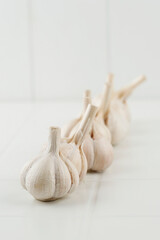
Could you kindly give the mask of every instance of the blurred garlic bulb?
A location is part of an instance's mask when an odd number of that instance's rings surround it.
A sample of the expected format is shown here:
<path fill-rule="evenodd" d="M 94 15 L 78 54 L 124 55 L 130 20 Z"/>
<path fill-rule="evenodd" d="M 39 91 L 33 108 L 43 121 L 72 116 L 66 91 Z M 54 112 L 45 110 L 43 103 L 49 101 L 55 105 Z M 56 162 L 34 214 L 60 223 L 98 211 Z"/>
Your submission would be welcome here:
<path fill-rule="evenodd" d="M 128 106 L 126 101 L 127 99 L 135 88 L 145 80 L 145 76 L 141 75 L 143 76 L 138 77 L 133 83 L 126 87 L 112 94 L 112 98 L 110 102 L 109 106 L 105 113 L 104 118 L 105 123 L 108 127 L 111 133 L 112 139 L 112 141 L 111 139 L 113 145 L 117 145 L 118 143 L 124 139 L 127 134 L 129 130 L 130 124 L 130 114 Z"/>
<path fill-rule="evenodd" d="M 114 93 L 114 96 L 120 99 L 125 100 L 130 96 L 136 87 L 137 87 L 146 80 L 146 77 L 143 75 L 141 75 L 135 79 L 132 83 L 127 86 L 126 86 L 119 90 Z"/>
<path fill-rule="evenodd" d="M 78 186 L 79 182 L 79 178 L 77 170 L 70 160 L 64 157 L 60 152 L 60 137 L 61 131 L 59 128 L 55 128 L 51 127 L 50 132 L 49 141 L 47 149 L 43 152 L 36 158 L 32 161 L 26 164 L 23 169 L 21 175 L 21 184 L 32 196 L 38 200 L 43 201 L 51 201 L 60 198 L 64 196 L 73 189 Z"/>
<path fill-rule="evenodd" d="M 104 122 L 104 113 L 106 112 L 106 108 L 108 105 L 108 101 L 110 97 L 110 81 L 106 82 L 106 86 L 101 103 L 97 112 L 96 117 L 93 121 L 93 123 L 90 131 L 86 136 L 83 143 L 82 147 L 86 156 L 88 164 L 88 170 L 90 170 L 100 172 L 104 170 L 108 167 L 109 167 L 112 162 L 113 158 L 113 149 L 111 143 L 111 136 L 109 131 Z M 65 136 L 72 137 L 73 137 L 79 126 L 80 122 L 81 118 L 82 119 L 87 106 L 87 105 L 91 103 L 91 95 L 89 90 L 87 90 L 84 97 L 83 104 L 83 110 L 81 116 L 75 120 L 73 120 L 68 126 L 68 130 L 65 126 L 65 130 L 64 132 Z"/>
<path fill-rule="evenodd" d="M 104 118 L 105 122 L 109 129 L 111 133 L 111 139 L 112 145 L 116 145 L 125 138 L 129 130 L 130 124 L 130 115 L 127 103 L 115 98 L 115 99 L 112 100 L 110 104 L 109 112 L 107 113 L 106 114 Z"/>

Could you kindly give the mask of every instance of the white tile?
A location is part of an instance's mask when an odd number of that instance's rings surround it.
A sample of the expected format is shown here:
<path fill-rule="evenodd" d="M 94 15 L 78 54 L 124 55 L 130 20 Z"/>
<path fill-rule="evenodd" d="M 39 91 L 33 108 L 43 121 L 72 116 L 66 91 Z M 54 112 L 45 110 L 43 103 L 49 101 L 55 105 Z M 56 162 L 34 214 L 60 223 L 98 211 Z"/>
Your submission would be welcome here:
<path fill-rule="evenodd" d="M 25 219 L 22 217 L 0 217 L 0 223 L 1 227 L 0 232 L 0 238 L 3 239 L 7 240 L 11 239 L 15 239 L 19 240 L 23 239 L 26 240 L 27 238 L 26 233 L 27 235 L 27 230 L 26 219 Z"/>
<path fill-rule="evenodd" d="M 160 180 L 133 180 L 117 180 L 99 181 L 99 185 L 97 187 L 94 210 L 95 217 L 98 216 L 155 216 L 160 216 L 160 209 L 159 205 L 160 197 L 160 192 L 158 191 L 160 184 Z"/>
<path fill-rule="evenodd" d="M 31 106 L 30 104 L 16 103 L 13 104 L 9 103 L 1 103 L 0 106 L 1 115 L 0 120 L 0 154 L 2 154 L 9 146 L 16 136 L 17 132 L 20 131 L 21 128 L 24 124 L 29 114 L 30 114 Z M 0 161 L 1 163 L 1 159 Z"/>
<path fill-rule="evenodd" d="M 160 236 L 159 228 L 160 226 L 160 218 L 135 218 L 137 217 L 132 218 L 112 217 L 108 218 L 100 217 L 92 218 L 89 227 L 88 236 L 87 234 L 88 239 L 92 239 L 95 240 L 99 239 L 103 240 L 106 239 L 115 240 L 119 239 L 128 240 L 128 239 L 133 240 L 141 240 L 143 239 L 148 240 L 152 239 L 159 240 Z"/>
<path fill-rule="evenodd" d="M 38 219 L 40 216 L 45 219 L 49 216 L 55 221 L 59 217 L 66 219 L 70 219 L 72 221 L 77 218 L 81 219 L 89 216 L 91 211 L 92 205 L 92 199 L 95 193 L 95 183 L 85 181 L 80 184 L 76 191 L 70 194 L 66 195 L 66 197 L 52 202 L 41 202 L 36 200 L 25 190 L 21 186 L 19 180 L 0 180 L 0 217 L 25 217 L 33 219 Z"/>
<path fill-rule="evenodd" d="M 98 89 L 101 90 L 101 86 L 105 80 L 107 71 L 107 60 L 106 45 L 107 41 L 106 30 L 106 0 L 97 1 L 89 0 L 77 1 L 71 0 L 49 1 L 39 0 L 33 0 L 32 4 L 34 23 L 33 21 L 34 44 L 34 59 L 36 86 L 36 99 L 53 99 L 58 98 L 65 99 L 80 98 L 83 91 L 87 88 L 91 88 L 94 92 Z"/>
<path fill-rule="evenodd" d="M 131 98 L 128 99 L 128 103 L 130 110 L 132 118 L 132 125 L 136 119 L 136 121 L 140 121 L 138 120 L 142 121 L 147 120 L 147 123 L 150 120 L 159 120 L 160 118 L 160 111 L 158 110 L 160 107 L 160 101 L 158 100 L 150 99 L 136 100 L 131 97 Z"/>
<path fill-rule="evenodd" d="M 159 238 L 159 231 L 160 221 L 159 217 L 150 217 L 146 218 L 142 217 L 122 217 L 117 215 L 113 217 L 105 215 L 99 217 L 94 210 L 98 205 L 93 205 L 92 198 L 93 198 L 95 190 L 92 183 L 81 185 L 77 192 L 73 193 L 70 197 L 51 203 L 42 203 L 34 200 L 24 191 L 20 187 L 18 181 L 5 181 L 3 184 L 4 189 L 6 189 L 0 197 L 1 208 L 0 215 L 1 230 L 0 232 L 1 236 L 6 237 L 5 239 L 10 239 L 11 235 L 17 239 L 23 238 L 27 240 L 30 235 L 30 239 L 44 239 L 45 236 L 51 236 L 58 237 L 58 239 L 64 239 L 64 237 L 68 239 L 83 239 L 92 239 L 90 238 L 97 239 L 98 237 L 101 239 L 106 239 L 106 235 L 110 239 L 116 240 L 117 238 L 127 240 L 130 235 L 130 239 L 151 239 L 151 236 L 158 240 Z M 117 209 L 117 203 L 116 204 L 113 198 L 110 203 L 105 199 L 106 204 Z M 11 224 L 10 231 L 6 231 Z M 105 207 L 103 203 L 103 211 L 105 212 Z M 2 181 L 0 184 L 2 192 Z M 116 202 L 121 201 L 118 198 Z M 100 202 L 97 204 L 100 206 Z"/>
<path fill-rule="evenodd" d="M 45 217 L 40 216 L 31 218 L 27 217 L 6 217 L 0 218 L 1 229 L 0 234 L 1 239 L 7 239 L 5 240 L 14 239 L 21 240 L 22 238 L 25 240 L 31 239 L 30 240 L 43 239 L 47 237 L 53 236 L 59 240 L 64 239 L 69 239 L 73 240 L 76 238 L 77 240 L 82 239 L 82 234 L 84 229 L 83 224 L 85 222 L 85 218 L 74 218 L 72 219 L 68 216 L 61 217 L 57 216 L 55 220 L 54 214 Z M 102 240 L 107 238 L 111 240 L 115 240 L 120 239 L 129 240 L 127 239 L 135 240 L 135 239 L 139 240 L 143 239 L 150 240 L 150 239 L 159 240 L 160 234 L 159 232 L 160 220 L 159 218 L 102 218 L 90 218 L 86 225 L 85 237 L 83 239 L 102 239 Z"/>
<path fill-rule="evenodd" d="M 115 74 L 116 78 L 115 83 L 117 87 L 127 83 L 138 75 L 140 74 L 144 74 L 147 76 L 148 80 L 145 84 L 135 91 L 134 96 L 143 98 L 144 97 L 160 97 L 159 88 L 159 83 L 158 79 L 160 78 L 159 70 L 160 52 L 159 44 L 160 40 L 159 27 L 159 23 L 160 19 L 159 14 L 160 2 L 155 0 L 156 1 L 135 0 L 133 1 L 123 0 L 113 0 L 109 2 L 109 41 L 111 60 L 111 69 Z"/>
<path fill-rule="evenodd" d="M 0 100 L 26 100 L 30 99 L 31 95 L 30 88 L 30 59 L 29 53 L 30 55 L 29 45 L 28 12 L 28 1 L 24 0 L 14 0 L 16 1 L 9 0 L 4 1 L 0 1 L 0 53 L 1 51 L 0 58 Z"/>
<path fill-rule="evenodd" d="M 0 183 L 0 217 L 21 217 L 25 216 L 28 210 L 29 208 L 30 210 L 30 206 L 28 203 L 29 199 L 30 200 L 29 196 L 24 194 L 21 186 L 20 185 L 18 180 L 1 180 Z"/>
<path fill-rule="evenodd" d="M 68 239 L 74 240 L 75 239 L 80 240 L 82 236 L 82 233 L 83 229 L 82 225 L 85 219 L 85 217 L 71 217 L 69 214 L 62 217 L 57 215 L 55 216 L 54 212 L 50 211 L 51 214 L 50 214 L 46 216 L 38 215 L 40 216 L 24 217 L 6 217 L 0 218 L 1 229 L 0 232 L 0 238 L 6 240 L 13 239 L 22 240 L 20 239 L 29 240 L 27 239 L 34 240 L 43 240 L 47 238 L 52 238 L 52 237 L 59 240 Z M 85 239 L 87 238 L 82 238 Z"/>
<path fill-rule="evenodd" d="M 103 179 L 115 179 L 113 178 L 122 179 L 135 179 L 140 178 L 142 179 L 149 178 L 153 179 L 156 178 L 160 179 L 160 163 L 159 159 L 160 153 L 159 145 L 160 139 L 160 134 L 159 136 L 160 131 L 159 120 L 155 120 L 149 121 L 146 118 L 146 121 L 134 121 L 131 125 L 131 130 L 126 139 L 117 146 L 114 147 L 114 161 L 110 168 L 103 174 Z"/>
<path fill-rule="evenodd" d="M 29 232 L 33 235 L 28 239 L 38 239 L 42 240 L 46 238 L 46 236 L 55 238 L 61 240 L 65 239 L 69 239 L 73 240 L 75 239 L 80 240 L 82 236 L 82 233 L 83 229 L 82 225 L 85 220 L 85 217 L 72 217 L 69 214 L 64 216 L 59 216 L 57 215 L 56 217 L 49 215 L 45 217 L 38 217 L 28 218 L 27 220 L 26 227 L 28 231 L 27 235 L 29 238 Z M 53 210 L 53 214 L 54 216 L 54 212 Z M 83 239 L 87 239 L 85 238 L 83 238 Z"/>

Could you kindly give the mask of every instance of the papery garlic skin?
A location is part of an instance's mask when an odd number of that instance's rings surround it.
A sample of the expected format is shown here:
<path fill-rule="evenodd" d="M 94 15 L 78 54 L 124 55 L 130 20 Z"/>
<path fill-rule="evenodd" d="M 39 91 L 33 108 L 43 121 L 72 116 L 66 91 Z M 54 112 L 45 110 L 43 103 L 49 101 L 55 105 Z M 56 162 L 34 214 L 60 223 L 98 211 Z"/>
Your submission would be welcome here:
<path fill-rule="evenodd" d="M 79 180 L 80 180 L 78 172 L 76 168 L 72 162 L 61 153 L 60 154 L 60 155 L 62 159 L 66 165 L 70 174 L 71 180 L 71 187 L 69 191 L 69 193 L 74 191 L 77 187 L 79 184 Z"/>
<path fill-rule="evenodd" d="M 85 176 L 87 172 L 87 160 L 85 155 L 81 146 L 80 147 L 75 144 L 74 142 L 68 143 L 64 141 L 61 144 L 60 148 L 60 152 L 67 158 L 70 159 L 70 160 L 77 170 L 79 175 L 79 179 L 82 180 Z"/>
<path fill-rule="evenodd" d="M 110 142 L 106 141 L 105 137 L 100 139 L 96 140 L 93 141 L 94 147 L 94 159 L 95 157 L 94 163 L 91 169 L 92 171 L 101 172 L 105 170 L 112 164 L 114 155 L 113 152 L 113 148 Z"/>
<path fill-rule="evenodd" d="M 82 120 L 74 127 L 75 131 L 74 133 L 72 128 L 71 134 L 71 138 L 67 139 L 68 138 L 62 140 L 60 150 L 61 152 L 65 157 L 69 158 L 76 168 L 79 174 L 80 181 L 81 180 L 82 180 L 86 174 L 88 169 L 87 160 L 85 154 L 83 150 L 84 140 L 85 142 L 85 137 L 87 136 L 91 126 L 97 110 L 98 109 L 94 106 L 89 104 L 87 108 L 82 117 Z"/>
<path fill-rule="evenodd" d="M 83 149 L 87 159 L 88 165 L 88 171 L 94 171 L 101 172 L 105 170 L 110 166 L 113 161 L 114 154 L 113 153 L 113 148 L 110 141 L 111 140 L 111 136 L 109 131 L 102 121 L 98 119 L 99 120 L 96 119 L 93 124 L 91 132 L 89 136 L 87 136 L 83 144 Z"/>
<path fill-rule="evenodd" d="M 72 163 L 75 165 L 78 172 L 78 174 L 80 174 L 82 166 L 81 160 L 81 156 L 79 150 L 74 142 L 68 143 L 68 142 L 63 140 L 61 143 L 60 147 L 60 151 L 66 158 L 70 159 Z"/>
<path fill-rule="evenodd" d="M 53 156 L 52 153 L 51 153 L 38 160 L 32 167 L 28 173 L 26 177 L 26 188 L 36 199 L 41 200 L 48 200 L 60 198 L 64 196 L 70 190 L 71 186 L 71 178 L 68 170 L 65 164 L 62 160 L 60 160 L 58 156 Z M 54 165 L 53 163 L 54 160 Z M 58 179 L 58 184 L 57 182 Z"/>
<path fill-rule="evenodd" d="M 80 176 L 80 180 L 84 179 L 85 176 L 87 172 L 88 168 L 87 158 L 86 157 L 84 152 L 83 147 L 82 148 L 83 145 L 82 143 L 82 146 L 81 145 L 80 148 L 79 148 L 82 160 L 82 166 Z"/>
<path fill-rule="evenodd" d="M 109 129 L 111 133 L 112 138 L 111 139 L 112 144 L 115 145 L 119 144 L 126 136 L 128 133 L 129 132 L 130 124 L 131 119 L 129 109 L 127 103 L 125 103 L 118 99 L 113 99 L 110 105 L 110 110 L 108 114 L 107 115 L 107 119 L 106 117 L 105 122 Z"/>
<path fill-rule="evenodd" d="M 88 134 L 89 135 L 85 138 L 82 148 L 83 146 L 83 150 L 87 160 L 87 170 L 91 170 L 94 162 L 94 148 L 93 141 L 90 135 Z"/>
<path fill-rule="evenodd" d="M 117 91 L 112 94 L 112 99 L 111 99 L 108 111 L 104 114 L 104 120 L 106 125 L 109 129 L 111 133 L 112 139 L 112 141 L 111 139 L 113 145 L 117 145 L 118 144 L 125 138 L 129 131 L 130 125 L 131 120 L 130 113 L 126 100 L 132 93 L 134 89 L 147 79 L 144 77 L 146 76 L 142 75 L 137 78 L 129 85 Z"/>
<path fill-rule="evenodd" d="M 37 158 L 36 158 L 31 161 L 26 162 L 26 164 L 24 165 L 20 175 L 20 180 L 21 184 L 23 187 L 23 188 L 27 190 L 26 187 L 26 176 L 28 173 L 28 172 L 32 166 L 39 158 L 38 156 Z"/>
<path fill-rule="evenodd" d="M 49 201 L 57 199 L 63 197 L 75 187 L 79 185 L 79 178 L 78 173 L 76 169 L 72 163 L 68 161 L 64 156 L 60 157 L 59 153 L 60 139 L 60 128 L 50 128 L 50 136 L 48 148 L 39 156 L 25 167 L 22 171 L 21 176 L 21 181 L 22 185 L 32 196 L 38 200 L 43 201 Z"/>

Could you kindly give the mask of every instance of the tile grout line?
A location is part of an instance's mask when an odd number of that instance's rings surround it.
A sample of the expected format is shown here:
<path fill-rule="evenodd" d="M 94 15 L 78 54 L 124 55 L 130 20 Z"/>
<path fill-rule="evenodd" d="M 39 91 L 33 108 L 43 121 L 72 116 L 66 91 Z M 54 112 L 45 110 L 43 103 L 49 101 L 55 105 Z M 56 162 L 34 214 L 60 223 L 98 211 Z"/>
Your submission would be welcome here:
<path fill-rule="evenodd" d="M 110 0 L 107 0 L 106 3 L 106 39 L 107 37 L 106 46 L 106 52 L 107 64 L 107 68 L 108 72 L 112 72 L 111 65 L 111 52 L 110 48 L 111 50 L 110 45 Z"/>
<path fill-rule="evenodd" d="M 151 218 L 155 218 L 159 219 L 160 217 L 160 215 L 120 215 L 122 214 L 118 215 L 114 215 L 114 214 L 112 215 L 93 215 L 96 216 L 98 218 L 106 218 L 104 219 L 109 218 L 132 218 L 130 219 L 137 218 L 143 218 L 147 219 L 148 217 L 148 219 Z M 13 215 L 15 214 L 11 215 L 8 215 L 0 214 L 0 218 L 31 218 L 32 216 L 31 217 L 27 215 Z"/>
<path fill-rule="evenodd" d="M 99 190 L 101 183 L 100 179 L 102 178 L 102 175 L 99 175 L 98 177 L 98 181 L 94 182 L 96 183 L 96 191 L 93 192 L 92 201 L 91 209 L 89 218 L 90 224 L 90 225 L 87 229 L 86 236 L 87 234 L 87 238 L 88 240 L 90 230 L 90 226 L 91 226 L 93 222 L 93 218 L 94 214 L 97 201 Z"/>
<path fill-rule="evenodd" d="M 83 228 L 83 232 L 81 232 L 81 227 L 80 230 L 79 234 L 84 234 L 84 232 L 88 234 L 88 224 L 87 226 L 86 222 L 91 222 L 92 220 L 92 210 L 94 206 L 93 207 L 94 202 L 93 200 L 95 195 L 94 186 L 91 188 L 93 188 L 91 192 L 91 194 L 88 200 L 88 207 L 86 212 L 85 215 L 84 219 L 82 223 Z M 86 178 L 86 183 L 88 182 Z"/>
<path fill-rule="evenodd" d="M 123 178 L 125 179 L 121 178 L 116 178 L 114 179 L 102 180 L 101 179 L 99 183 L 104 183 L 114 181 L 114 182 L 118 180 L 119 181 L 160 181 L 160 178 Z M 0 181 L 16 181 L 19 179 L 17 178 L 0 178 Z M 95 180 L 90 180 L 88 181 L 87 179 L 87 182 L 91 182 L 96 183 L 98 182 Z"/>
<path fill-rule="evenodd" d="M 30 73 L 30 92 L 31 102 L 34 102 L 36 97 L 35 95 L 36 91 L 35 75 L 34 60 L 34 50 L 33 43 L 34 45 L 33 40 L 33 17 L 32 4 L 32 0 L 27 0 L 27 4 L 28 20 L 28 45 L 29 51 Z"/>

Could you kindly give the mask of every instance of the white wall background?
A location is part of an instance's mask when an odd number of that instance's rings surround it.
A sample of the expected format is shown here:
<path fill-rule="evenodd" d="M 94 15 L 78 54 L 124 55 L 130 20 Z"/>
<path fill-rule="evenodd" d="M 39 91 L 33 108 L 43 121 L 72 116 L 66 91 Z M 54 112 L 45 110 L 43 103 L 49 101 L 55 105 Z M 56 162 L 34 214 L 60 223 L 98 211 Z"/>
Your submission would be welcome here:
<path fill-rule="evenodd" d="M 93 93 L 97 93 L 101 90 L 108 71 L 115 73 L 115 84 L 119 87 L 127 83 L 143 72 L 147 77 L 149 81 L 137 90 L 134 96 L 138 98 L 155 98 L 160 97 L 160 73 L 159 69 L 160 59 L 160 0 L 68 0 L 0 0 L 0 101 L 29 100 L 38 100 L 75 99 L 80 98 L 84 89 L 91 88 Z"/>

